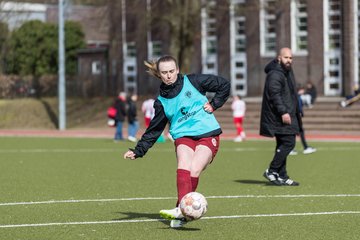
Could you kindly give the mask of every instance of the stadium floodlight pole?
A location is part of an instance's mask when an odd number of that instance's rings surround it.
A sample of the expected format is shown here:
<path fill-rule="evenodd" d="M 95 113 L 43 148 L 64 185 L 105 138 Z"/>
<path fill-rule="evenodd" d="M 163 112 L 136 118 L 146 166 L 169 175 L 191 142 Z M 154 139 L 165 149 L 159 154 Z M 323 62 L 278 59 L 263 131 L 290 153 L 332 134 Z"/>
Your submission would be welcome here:
<path fill-rule="evenodd" d="M 58 27 L 59 25 L 58 33 L 59 37 L 58 42 L 59 40 L 59 50 L 58 48 L 59 54 L 59 69 L 58 73 L 59 77 L 58 84 L 58 91 L 59 113 L 59 130 L 65 130 L 66 126 L 66 104 L 65 71 L 65 60 L 64 39 L 64 0 L 59 0 L 59 13 L 58 11 L 59 18 L 59 22 Z"/>

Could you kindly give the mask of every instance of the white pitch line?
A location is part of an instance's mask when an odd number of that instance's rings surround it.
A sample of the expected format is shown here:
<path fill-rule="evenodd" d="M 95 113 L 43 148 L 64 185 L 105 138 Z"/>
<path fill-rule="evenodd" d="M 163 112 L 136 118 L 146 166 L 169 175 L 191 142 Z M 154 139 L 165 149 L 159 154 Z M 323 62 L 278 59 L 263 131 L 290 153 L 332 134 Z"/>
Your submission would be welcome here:
<path fill-rule="evenodd" d="M 166 221 L 163 219 L 155 219 L 131 220 L 123 220 L 101 221 L 77 222 L 64 222 L 50 223 L 28 224 L 20 224 L 4 225 L 0 225 L 0 228 L 11 228 L 32 227 L 58 226 L 69 225 L 80 225 L 103 224 L 109 224 L 132 223 L 153 222 L 162 221 Z M 243 215 L 221 216 L 204 217 L 200 220 L 226 219 L 249 218 L 272 217 L 278 217 L 301 216 L 307 216 L 330 215 L 335 215 L 356 214 L 360 214 L 360 211 L 335 211 L 333 212 L 318 212 L 300 213 L 278 214 L 261 214 Z"/>
<path fill-rule="evenodd" d="M 0 203 L 0 206 L 4 206 L 21 205 L 28 205 L 47 204 L 67 203 L 73 203 L 92 202 L 105 202 L 124 201 L 131 201 L 150 200 L 158 200 L 177 199 L 174 197 L 146 197 L 144 198 L 128 198 L 108 199 L 83 199 L 77 200 L 73 199 L 67 200 L 52 200 L 46 201 L 26 202 L 20 202 Z"/>
<path fill-rule="evenodd" d="M 264 214 L 246 215 L 242 215 L 224 216 L 220 216 L 206 217 L 201 218 L 203 219 L 223 219 L 242 218 L 247 218 L 266 217 L 278 217 L 297 216 L 307 216 L 326 215 L 345 214 L 360 214 L 360 211 L 336 211 L 332 212 L 321 212 L 303 213 L 299 213 L 279 214 Z"/>
<path fill-rule="evenodd" d="M 0 153 L 75 153 L 94 153 L 98 152 L 102 153 L 111 152 L 116 152 L 119 150 L 117 149 L 105 149 L 107 148 L 99 149 L 88 149 L 84 148 L 86 149 L 0 149 Z M 245 148 L 239 147 L 235 147 L 231 148 L 227 147 L 228 148 L 221 148 L 222 151 L 248 152 L 261 151 L 271 151 L 274 149 L 272 148 L 263 148 L 243 147 Z M 360 148 L 355 146 L 353 147 L 330 147 L 332 148 L 324 147 L 318 147 L 317 149 L 320 151 L 341 151 L 356 150 L 360 150 Z M 155 148 L 150 151 L 155 152 L 173 152 L 174 150 L 173 148 L 161 149 L 157 149 Z"/>
<path fill-rule="evenodd" d="M 89 153 L 98 152 L 102 153 L 107 152 L 115 152 L 119 150 L 115 149 L 2 149 L 1 151 L 0 149 L 0 153 L 75 153 Z"/>
<path fill-rule="evenodd" d="M 42 201 L 20 202 L 16 202 L 0 203 L 0 206 L 29 205 L 48 204 L 69 203 L 73 203 L 96 202 L 104 202 L 127 201 L 131 201 L 154 200 L 164 200 L 177 199 L 174 197 L 144 197 L 142 198 L 129 198 L 107 199 L 83 199 L 78 200 L 74 199 L 66 200 L 56 200 Z M 360 194 L 309 194 L 307 195 L 246 195 L 224 196 L 206 196 L 207 199 L 226 199 L 247 198 L 326 198 L 349 197 L 360 197 Z"/>
<path fill-rule="evenodd" d="M 322 197 L 326 198 L 335 197 L 360 197 L 360 194 L 310 194 L 306 195 L 305 194 L 301 195 L 249 195 L 229 196 L 206 196 L 207 199 L 212 198 L 217 199 L 217 198 L 221 199 L 228 198 L 315 198 Z"/>

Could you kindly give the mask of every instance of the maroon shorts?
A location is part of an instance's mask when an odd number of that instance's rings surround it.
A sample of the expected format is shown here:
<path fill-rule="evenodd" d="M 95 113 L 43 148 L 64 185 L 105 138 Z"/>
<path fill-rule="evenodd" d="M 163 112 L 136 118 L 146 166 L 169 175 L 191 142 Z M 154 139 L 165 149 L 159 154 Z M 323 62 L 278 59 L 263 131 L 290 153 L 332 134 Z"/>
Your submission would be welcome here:
<path fill-rule="evenodd" d="M 188 137 L 182 137 L 175 140 L 175 144 L 176 148 L 181 144 L 183 144 L 189 147 L 195 151 L 196 147 L 199 145 L 203 145 L 208 147 L 212 152 L 212 158 L 214 158 L 215 157 L 217 153 L 219 148 L 220 140 L 219 136 L 215 136 L 213 137 L 209 137 L 203 138 L 196 140 L 193 139 Z"/>

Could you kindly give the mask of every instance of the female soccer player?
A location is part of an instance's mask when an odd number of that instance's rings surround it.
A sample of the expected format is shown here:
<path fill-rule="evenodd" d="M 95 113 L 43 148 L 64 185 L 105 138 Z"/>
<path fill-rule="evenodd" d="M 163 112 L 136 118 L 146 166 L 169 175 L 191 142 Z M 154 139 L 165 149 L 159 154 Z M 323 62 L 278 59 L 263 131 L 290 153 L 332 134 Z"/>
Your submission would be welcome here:
<path fill-rule="evenodd" d="M 185 75 L 179 74 L 179 68 L 176 59 L 171 56 L 163 56 L 156 62 L 145 62 L 150 74 L 162 80 L 160 87 L 160 93 L 154 103 L 155 115 L 151 121 L 149 126 L 134 149 L 130 149 L 124 154 L 124 158 L 135 159 L 144 156 L 150 147 L 151 148 L 163 131 L 169 121 L 170 125 L 169 132 L 174 140 L 175 150 L 177 161 L 177 185 L 178 199 L 176 204 L 176 208 L 169 210 L 160 210 L 160 216 L 171 221 L 170 226 L 176 228 L 183 226 L 186 221 L 179 208 L 178 205 L 183 196 L 188 193 L 196 190 L 201 172 L 210 164 L 218 151 L 219 143 L 219 136 L 222 132 L 219 124 L 212 113 L 224 104 L 228 98 L 230 93 L 230 85 L 229 81 L 221 77 L 212 75 L 196 74 Z M 215 94 L 210 103 L 206 96 L 206 92 L 214 92 Z"/>

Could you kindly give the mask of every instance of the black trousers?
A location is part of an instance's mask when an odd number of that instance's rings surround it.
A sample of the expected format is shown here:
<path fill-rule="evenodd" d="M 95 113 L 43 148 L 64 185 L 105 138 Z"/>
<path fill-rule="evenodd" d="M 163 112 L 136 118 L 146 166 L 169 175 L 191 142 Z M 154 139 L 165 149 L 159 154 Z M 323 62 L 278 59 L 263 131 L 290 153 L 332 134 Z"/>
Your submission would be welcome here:
<path fill-rule="evenodd" d="M 304 130 L 300 131 L 300 136 L 304 151 L 307 147 L 308 148 L 307 142 L 306 142 Z"/>
<path fill-rule="evenodd" d="M 287 158 L 288 154 L 294 149 L 296 142 L 296 136 L 295 134 L 293 135 L 275 135 L 276 141 L 276 147 L 274 156 L 272 161 L 270 164 L 269 171 L 278 173 L 281 178 L 286 179 L 290 177 L 287 174 L 286 166 Z"/>

